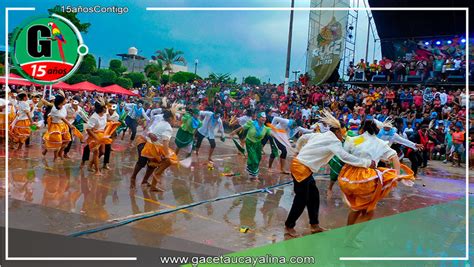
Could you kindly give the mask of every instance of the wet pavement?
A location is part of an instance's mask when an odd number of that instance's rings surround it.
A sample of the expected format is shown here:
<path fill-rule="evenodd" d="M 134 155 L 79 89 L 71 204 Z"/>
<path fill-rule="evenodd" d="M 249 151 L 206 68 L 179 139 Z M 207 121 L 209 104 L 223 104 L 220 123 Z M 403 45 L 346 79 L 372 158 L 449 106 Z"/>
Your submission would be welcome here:
<path fill-rule="evenodd" d="M 272 172 L 267 168 L 269 151 L 264 155 L 261 166 L 261 182 L 250 182 L 245 173 L 245 160 L 237 151 L 229 139 L 224 143 L 217 141 L 217 147 L 214 153 L 215 169 L 209 171 L 206 160 L 209 144 L 204 140 L 199 157 L 193 155 L 193 168 L 188 169 L 175 166 L 168 168 L 162 178 L 165 192 L 153 193 L 139 186 L 144 170 L 137 176 L 137 190 L 129 191 L 129 180 L 137 157 L 136 148 L 129 146 L 128 141 L 116 140 L 113 146 L 111 170 L 105 171 L 103 176 L 95 176 L 86 169 L 79 169 L 81 144 L 76 142 L 70 155 L 72 159 L 52 163 L 52 153 L 42 158 L 40 146 L 40 136 L 36 134 L 30 148 L 20 152 L 12 151 L 9 156 L 9 207 L 11 227 L 66 235 L 95 227 L 118 220 L 135 217 L 145 213 L 171 209 L 201 201 L 280 184 L 290 181 L 290 176 Z M 293 194 L 291 185 L 283 185 L 268 191 L 221 200 L 142 220 L 120 227 L 83 236 L 89 238 L 154 247 L 168 248 L 168 237 L 178 238 L 225 249 L 235 251 L 284 240 L 283 226 L 292 202 Z M 433 161 L 420 174 L 415 186 L 411 188 L 400 185 L 386 198 L 379 202 L 375 217 L 384 217 L 465 197 L 465 168 L 456 168 L 438 161 Z M 321 194 L 320 221 L 322 226 L 332 229 L 345 226 L 348 209 L 341 199 L 341 193 L 336 184 L 332 199 L 326 199 L 326 191 L 329 181 L 327 176 L 317 176 L 317 183 Z M 300 233 L 309 234 L 308 218 L 305 212 L 298 222 L 297 229 Z M 0 166 L 1 186 L 0 201 L 4 201 L 5 168 L 3 159 Z M 231 171 L 240 175 L 231 177 L 223 176 L 222 173 Z M 242 226 L 250 228 L 246 234 L 239 231 Z M 278 170 L 278 161 L 273 168 Z M 322 170 L 321 175 L 328 171 Z"/>

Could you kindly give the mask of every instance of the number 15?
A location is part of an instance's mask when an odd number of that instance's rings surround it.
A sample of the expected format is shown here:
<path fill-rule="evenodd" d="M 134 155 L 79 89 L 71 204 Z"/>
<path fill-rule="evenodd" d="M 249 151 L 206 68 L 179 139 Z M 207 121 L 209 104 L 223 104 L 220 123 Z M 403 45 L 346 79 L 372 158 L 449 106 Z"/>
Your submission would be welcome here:
<path fill-rule="evenodd" d="M 36 63 L 35 65 L 32 65 L 31 68 L 33 69 L 32 74 L 32 76 L 37 77 L 41 77 L 45 76 L 46 72 L 45 70 L 46 66 L 45 65 L 41 65 L 37 67 Z"/>

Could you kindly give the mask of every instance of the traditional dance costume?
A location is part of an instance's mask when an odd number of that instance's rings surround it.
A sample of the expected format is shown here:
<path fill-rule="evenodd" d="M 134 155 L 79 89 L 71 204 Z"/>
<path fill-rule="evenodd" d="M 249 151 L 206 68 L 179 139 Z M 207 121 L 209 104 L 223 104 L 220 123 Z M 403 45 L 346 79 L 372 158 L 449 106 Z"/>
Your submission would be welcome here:
<path fill-rule="evenodd" d="M 48 121 L 48 128 L 46 133 L 44 134 L 43 139 L 45 142 L 45 149 L 58 150 L 64 145 L 71 141 L 71 137 L 70 130 L 67 124 L 62 120 L 67 118 L 67 111 L 65 105 L 59 110 L 54 106 L 49 114 Z"/>
<path fill-rule="evenodd" d="M 83 108 L 77 105 L 74 108 L 74 105 L 70 103 L 64 105 L 65 110 L 66 109 L 67 113 L 66 120 L 72 125 L 74 124 L 78 116 L 79 116 L 81 120 L 86 122 L 88 120 Z M 73 129 L 69 129 L 69 130 L 71 137 L 72 137 L 73 134 L 77 136 L 81 139 L 82 139 L 82 135 L 78 129 L 79 133 L 75 132 L 76 128 L 71 128 Z M 70 150 L 72 146 L 73 141 L 72 138 L 71 139 L 64 151 L 66 155 Z"/>
<path fill-rule="evenodd" d="M 138 120 L 143 117 L 146 121 L 149 121 L 150 119 L 147 115 L 144 109 L 140 106 L 136 104 L 130 103 L 126 103 L 126 107 L 128 111 L 128 115 L 125 120 L 126 124 L 131 130 L 132 134 L 130 140 L 132 141 L 135 139 L 137 131 L 138 124 Z"/>
<path fill-rule="evenodd" d="M 16 116 L 11 126 L 11 138 L 14 143 L 24 143 L 29 137 L 31 133 L 31 129 L 30 128 L 31 122 L 28 116 L 31 111 L 29 104 L 25 101 L 19 101 L 17 107 L 17 111 Z M 10 114 L 9 117 L 10 120 Z"/>
<path fill-rule="evenodd" d="M 8 103 L 7 105 L 7 103 L 4 99 L 0 98 L 0 108 L 3 108 L 0 112 L 0 136 L 1 138 L 5 138 L 6 126 L 6 121 L 7 119 L 10 126 L 13 121 L 14 121 L 15 117 L 15 109 L 13 105 L 14 104 Z"/>
<path fill-rule="evenodd" d="M 183 116 L 182 120 L 182 124 L 180 128 L 178 130 L 176 135 L 175 142 L 176 146 L 181 149 L 182 148 L 188 147 L 188 153 L 191 153 L 194 136 L 198 128 L 202 127 L 202 123 L 198 118 L 194 118 L 191 114 L 187 113 Z"/>
<path fill-rule="evenodd" d="M 258 176 L 259 172 L 259 165 L 261 160 L 262 154 L 262 141 L 265 137 L 270 135 L 271 129 L 264 125 L 259 125 L 258 121 L 250 120 L 243 126 L 243 130 L 247 131 L 246 140 L 247 156 L 248 154 L 247 161 L 247 169 L 248 173 L 252 176 Z"/>
<path fill-rule="evenodd" d="M 121 122 L 119 122 L 119 117 L 118 113 L 114 110 L 112 114 L 112 116 L 107 110 L 107 117 L 108 125 L 112 125 L 109 127 L 114 127 L 117 129 L 121 126 Z M 105 145 L 104 159 L 103 163 L 105 168 L 109 163 L 110 161 L 110 157 L 112 150 L 112 143 Z M 112 141 L 113 143 L 113 140 L 116 136 L 117 135 L 116 131 L 118 130 L 111 129 L 113 132 L 111 133 Z"/>
<path fill-rule="evenodd" d="M 178 159 L 176 155 L 172 149 L 168 147 L 168 153 L 164 150 L 163 141 L 169 141 L 171 138 L 173 133 L 171 125 L 167 121 L 161 120 L 152 124 L 147 131 L 147 134 L 150 133 L 154 134 L 158 139 L 157 141 L 152 141 L 147 135 L 143 136 L 141 135 L 137 138 L 139 158 L 139 164 L 145 166 L 143 165 L 147 164 L 153 168 L 162 167 L 162 165 L 178 164 Z M 167 159 L 166 155 L 168 155 L 169 162 Z"/>
<path fill-rule="evenodd" d="M 404 138 L 397 133 L 397 129 L 396 128 L 392 128 L 388 131 L 383 128 L 381 128 L 377 136 L 380 140 L 388 141 L 389 148 L 393 144 L 399 144 L 412 149 L 417 150 L 416 144 L 407 139 Z"/>
<path fill-rule="evenodd" d="M 90 151 L 94 151 L 99 149 L 101 145 L 104 145 L 108 143 L 112 143 L 112 139 L 110 138 L 110 134 L 106 134 L 107 119 L 107 115 L 105 114 L 104 113 L 101 117 L 96 113 L 94 113 L 89 119 L 87 125 L 87 129 L 91 130 L 99 138 L 95 139 L 92 135 L 89 135 L 87 141 Z"/>
<path fill-rule="evenodd" d="M 95 139 L 93 136 L 89 135 L 87 141 L 87 145 L 83 148 L 82 162 L 84 163 L 89 160 L 91 150 L 92 151 L 97 151 L 104 144 L 104 149 L 101 153 L 103 152 L 108 157 L 107 151 L 110 155 L 111 147 L 107 147 L 113 143 L 113 139 L 111 138 L 121 124 L 121 122 L 111 121 L 107 122 L 108 113 L 103 115 L 104 116 L 100 116 L 95 112 L 88 120 L 86 127 L 86 129 L 92 130 L 98 137 L 100 139 Z M 104 158 L 104 165 L 108 163 L 109 159 L 110 158 Z"/>
<path fill-rule="evenodd" d="M 125 121 L 128 115 L 128 112 L 127 112 L 125 107 L 120 106 L 117 108 L 117 112 L 119 116 L 119 120 L 121 123 L 121 124 L 116 131 L 117 134 L 119 134 L 127 128 Z"/>
<path fill-rule="evenodd" d="M 237 119 L 238 124 L 242 127 L 249 121 L 252 119 L 252 118 L 246 115 L 245 115 L 238 118 Z M 246 139 L 247 131 L 243 129 L 242 130 L 238 132 L 238 136 L 240 140 L 242 140 Z"/>
<path fill-rule="evenodd" d="M 292 161 L 290 169 L 294 185 L 295 196 L 292 206 L 285 224 L 287 228 L 294 228 L 296 221 L 307 206 L 310 224 L 319 224 L 318 214 L 319 210 L 319 192 L 312 174 L 319 171 L 321 167 L 329 162 L 333 156 L 337 156 L 343 161 L 352 165 L 367 168 L 372 164 L 370 160 L 354 156 L 345 151 L 341 142 L 331 130 L 324 133 L 317 133 L 305 135 L 305 139 L 309 138 L 306 144 L 302 147 L 300 152 Z"/>
<path fill-rule="evenodd" d="M 199 111 L 199 115 L 205 118 L 202 121 L 202 126 L 197 130 L 197 134 L 196 149 L 199 149 L 204 138 L 207 138 L 210 144 L 211 148 L 216 148 L 215 135 L 215 129 L 218 128 L 218 133 L 219 131 L 223 137 L 224 135 L 224 130 L 222 121 L 220 117 L 215 118 L 214 112 L 208 111 Z"/>
<path fill-rule="evenodd" d="M 334 156 L 328 163 L 330 171 L 329 177 L 330 175 L 330 180 L 334 182 L 337 181 L 339 174 L 344 164 L 337 156 Z"/>
<path fill-rule="evenodd" d="M 396 179 L 414 179 L 413 172 L 406 165 L 401 165 L 401 169 L 406 173 L 403 175 L 397 175 L 395 169 L 384 168 L 380 167 L 376 169 L 371 169 L 364 167 L 355 166 L 354 164 L 349 163 L 342 168 L 338 180 L 341 189 L 344 194 L 344 199 L 351 209 L 357 211 L 362 210 L 371 211 L 375 209 L 377 202 L 388 194 L 397 184 Z M 396 151 L 390 148 L 387 143 L 376 136 L 366 132 L 360 136 L 347 138 L 344 147 L 346 151 L 360 158 L 368 158 L 378 163 L 380 160 L 387 161 L 392 157 L 397 157 Z"/>
<path fill-rule="evenodd" d="M 271 128 L 271 135 L 276 145 L 280 151 L 280 159 L 286 159 L 288 152 L 292 147 L 289 139 L 294 137 L 297 133 L 301 132 L 304 134 L 309 133 L 313 133 L 314 130 L 307 129 L 300 126 L 295 127 L 295 121 L 291 119 L 287 119 L 279 117 L 274 117 L 271 123 L 266 125 Z M 275 159 L 275 153 L 271 153 L 270 157 Z"/>

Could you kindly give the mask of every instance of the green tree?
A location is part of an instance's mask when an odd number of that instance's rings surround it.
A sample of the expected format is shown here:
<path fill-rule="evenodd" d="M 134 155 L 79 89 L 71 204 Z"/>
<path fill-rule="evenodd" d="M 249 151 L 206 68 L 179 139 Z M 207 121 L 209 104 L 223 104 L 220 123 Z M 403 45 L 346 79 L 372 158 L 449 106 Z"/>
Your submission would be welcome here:
<path fill-rule="evenodd" d="M 160 78 L 163 73 L 163 66 L 161 61 L 157 61 L 157 63 L 155 64 L 150 64 L 146 65 L 144 70 L 147 77 L 148 78 L 156 80 L 160 80 Z"/>
<path fill-rule="evenodd" d="M 174 48 L 165 48 L 164 50 L 160 50 L 156 51 L 157 56 L 156 58 L 160 61 L 161 61 L 164 68 L 164 71 L 168 71 L 170 74 L 172 71 L 172 64 L 181 62 L 181 63 L 185 64 L 186 62 L 184 57 L 183 56 L 184 52 L 177 50 L 175 52 Z"/>
<path fill-rule="evenodd" d="M 176 72 L 171 78 L 171 79 L 173 82 L 182 83 L 191 82 L 197 79 L 201 79 L 201 77 L 193 73 L 189 72 Z"/>
<path fill-rule="evenodd" d="M 9 71 L 11 73 L 9 74 L 14 74 L 22 76 L 21 75 L 21 74 L 19 70 L 15 67 L 10 67 Z"/>
<path fill-rule="evenodd" d="M 244 81 L 245 83 L 251 85 L 260 85 L 261 83 L 260 79 L 256 77 L 252 76 L 249 76 L 244 79 Z"/>
<path fill-rule="evenodd" d="M 117 59 L 114 59 L 109 62 L 109 69 L 113 71 L 118 75 L 122 75 L 127 69 L 125 66 L 122 66 L 122 61 L 121 61 Z"/>
<path fill-rule="evenodd" d="M 225 74 L 219 73 L 210 73 L 207 79 L 214 83 L 229 83 L 230 79 L 231 81 L 230 74 L 231 73 L 223 73 Z"/>
<path fill-rule="evenodd" d="M 92 25 L 89 23 L 81 23 L 81 22 L 77 17 L 77 13 L 71 12 L 63 12 L 61 6 L 57 5 L 54 7 L 47 10 L 50 15 L 54 13 L 63 17 L 67 19 L 73 23 L 77 28 L 80 32 L 87 33 L 89 28 Z"/>
<path fill-rule="evenodd" d="M 83 74 L 92 74 L 96 72 L 97 70 L 97 66 L 95 58 L 92 54 L 88 54 L 86 55 L 85 55 L 78 70 L 78 73 Z"/>
<path fill-rule="evenodd" d="M 17 31 L 20 30 L 18 27 L 15 27 L 12 31 L 8 33 L 8 39 L 10 44 L 9 44 L 12 48 L 13 46 L 12 41 L 13 43 L 13 38 Z M 4 61 L 5 60 L 1 61 L 4 62 Z"/>
<path fill-rule="evenodd" d="M 141 87 L 145 80 L 145 75 L 144 77 L 143 73 L 136 72 L 133 72 L 126 74 L 125 77 L 130 79 L 132 82 L 134 87 Z"/>
<path fill-rule="evenodd" d="M 149 84 L 155 87 L 155 88 L 159 86 L 161 84 L 156 80 L 150 79 L 149 82 Z"/>
<path fill-rule="evenodd" d="M 99 86 L 100 86 L 102 82 L 101 77 L 94 75 L 92 75 L 88 77 L 87 80 L 87 81 Z"/>
<path fill-rule="evenodd" d="M 90 76 L 91 75 L 86 74 L 82 74 L 76 73 L 71 76 L 71 77 L 66 80 L 67 83 L 72 84 L 81 83 L 79 82 L 87 81 Z"/>
<path fill-rule="evenodd" d="M 130 89 L 133 85 L 133 83 L 131 79 L 122 77 L 117 77 L 116 81 L 115 79 L 115 84 L 116 84 L 127 89 Z"/>
<path fill-rule="evenodd" d="M 209 100 L 210 104 L 213 101 L 215 94 L 219 92 L 220 90 L 220 88 L 218 87 L 210 87 L 212 88 L 208 88 L 206 92 L 206 95 Z"/>
<path fill-rule="evenodd" d="M 162 75 L 160 80 L 161 82 L 161 84 L 165 84 L 165 85 L 169 83 L 170 79 L 170 76 L 165 74 L 163 75 Z"/>
<path fill-rule="evenodd" d="M 101 86 L 105 86 L 112 85 L 115 81 L 117 77 L 117 74 L 113 71 L 109 69 L 99 69 L 97 72 L 98 76 L 100 77 L 102 82 L 101 85 Z"/>
<path fill-rule="evenodd" d="M 0 64 L 0 75 L 4 75 L 5 73 L 5 68 L 3 64 Z"/>

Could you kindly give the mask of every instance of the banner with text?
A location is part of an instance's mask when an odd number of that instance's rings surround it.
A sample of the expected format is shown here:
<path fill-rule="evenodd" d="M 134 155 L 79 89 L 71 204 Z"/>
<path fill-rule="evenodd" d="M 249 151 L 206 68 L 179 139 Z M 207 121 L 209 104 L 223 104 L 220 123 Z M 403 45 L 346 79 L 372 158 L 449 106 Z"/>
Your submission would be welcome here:
<path fill-rule="evenodd" d="M 320 84 L 325 82 L 335 70 L 343 56 L 344 51 L 346 28 L 348 11 L 320 10 L 312 10 L 310 13 L 308 46 L 307 65 L 313 84 Z M 313 0 L 310 7 L 334 7 L 338 8 L 345 7 L 349 7 L 349 0 L 343 0 L 339 1 L 333 0 Z"/>

